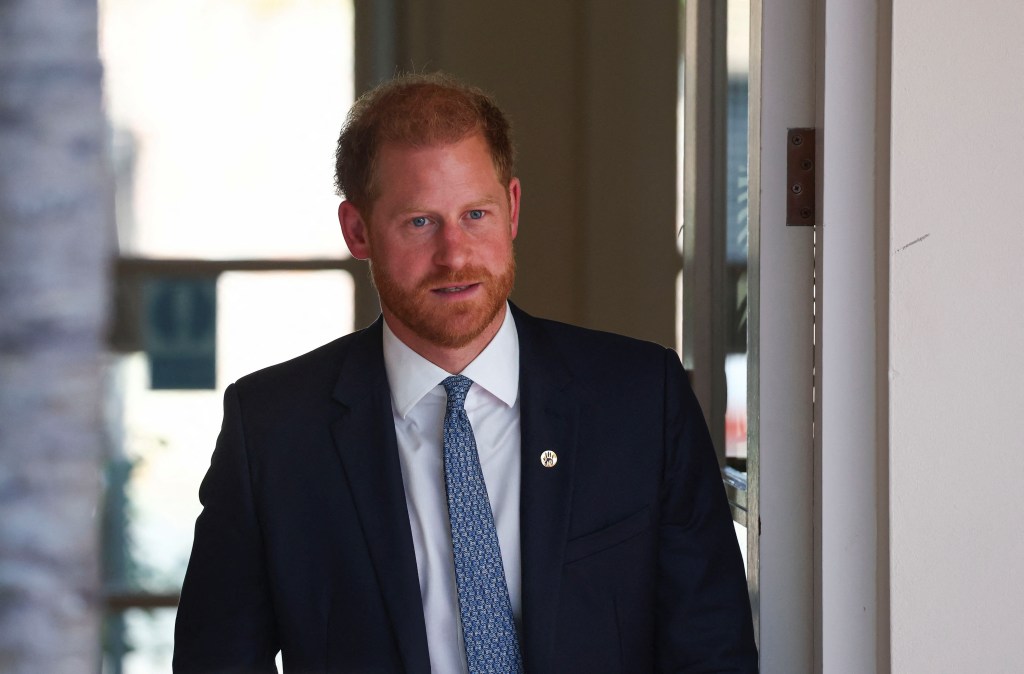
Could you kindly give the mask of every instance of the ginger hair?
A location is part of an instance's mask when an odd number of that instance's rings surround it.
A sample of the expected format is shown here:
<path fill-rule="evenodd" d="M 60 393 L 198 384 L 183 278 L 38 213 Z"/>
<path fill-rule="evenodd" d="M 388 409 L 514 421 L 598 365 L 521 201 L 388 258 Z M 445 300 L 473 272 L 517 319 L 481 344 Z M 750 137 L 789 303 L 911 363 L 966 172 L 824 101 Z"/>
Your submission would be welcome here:
<path fill-rule="evenodd" d="M 491 96 L 445 73 L 402 75 L 381 84 L 359 97 L 350 110 L 340 134 L 336 148 L 335 183 L 338 194 L 360 209 L 370 209 L 378 195 L 375 174 L 376 159 L 380 148 L 387 143 L 395 143 L 412 147 L 420 147 L 457 142 L 475 133 L 481 133 L 487 143 L 498 179 L 506 186 L 513 178 L 515 153 L 512 141 L 510 123 Z"/>

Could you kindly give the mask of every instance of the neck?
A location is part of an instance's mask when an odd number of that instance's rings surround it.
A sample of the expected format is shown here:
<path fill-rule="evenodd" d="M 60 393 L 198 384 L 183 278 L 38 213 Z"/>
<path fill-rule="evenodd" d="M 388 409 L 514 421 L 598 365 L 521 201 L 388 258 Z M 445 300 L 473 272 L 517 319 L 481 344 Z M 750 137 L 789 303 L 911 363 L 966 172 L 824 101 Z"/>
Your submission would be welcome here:
<path fill-rule="evenodd" d="M 447 347 L 438 345 L 419 336 L 402 323 L 387 308 L 382 308 L 382 313 L 388 326 L 397 338 L 422 357 L 451 374 L 460 374 L 488 345 L 502 326 L 508 308 L 504 303 L 498 313 L 479 335 L 462 347 Z"/>

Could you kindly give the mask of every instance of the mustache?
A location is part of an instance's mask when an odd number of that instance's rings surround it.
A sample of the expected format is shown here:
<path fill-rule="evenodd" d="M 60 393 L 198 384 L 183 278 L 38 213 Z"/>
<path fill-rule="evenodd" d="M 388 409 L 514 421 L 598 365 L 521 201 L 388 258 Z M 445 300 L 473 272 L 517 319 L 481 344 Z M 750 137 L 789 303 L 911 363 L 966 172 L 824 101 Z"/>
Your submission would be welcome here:
<path fill-rule="evenodd" d="M 487 269 L 477 266 L 468 266 L 458 270 L 436 273 L 426 278 L 418 284 L 418 290 L 428 291 L 442 285 L 466 285 L 490 280 L 494 277 Z"/>

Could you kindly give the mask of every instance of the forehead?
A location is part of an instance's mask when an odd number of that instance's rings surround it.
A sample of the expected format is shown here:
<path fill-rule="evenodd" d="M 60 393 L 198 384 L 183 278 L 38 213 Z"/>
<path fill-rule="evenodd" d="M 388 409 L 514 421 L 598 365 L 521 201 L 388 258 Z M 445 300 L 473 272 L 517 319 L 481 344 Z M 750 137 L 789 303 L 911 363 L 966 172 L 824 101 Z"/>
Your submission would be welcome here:
<path fill-rule="evenodd" d="M 481 134 L 472 134 L 456 142 L 425 145 L 412 145 L 390 142 L 383 144 L 377 154 L 374 175 L 376 201 L 403 201 L 420 198 L 468 197 L 475 193 L 480 197 L 503 194 L 507 186 L 501 185 L 486 141 Z"/>

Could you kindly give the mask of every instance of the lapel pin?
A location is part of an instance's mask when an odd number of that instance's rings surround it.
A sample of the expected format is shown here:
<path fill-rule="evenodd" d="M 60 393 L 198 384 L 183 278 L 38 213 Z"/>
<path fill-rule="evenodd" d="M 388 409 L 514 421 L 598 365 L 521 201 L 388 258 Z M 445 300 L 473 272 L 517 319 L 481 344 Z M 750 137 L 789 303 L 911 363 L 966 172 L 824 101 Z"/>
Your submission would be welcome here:
<path fill-rule="evenodd" d="M 556 453 L 550 450 L 546 450 L 541 454 L 540 459 L 542 465 L 547 468 L 551 468 L 555 466 L 557 462 L 558 458 Z"/>

